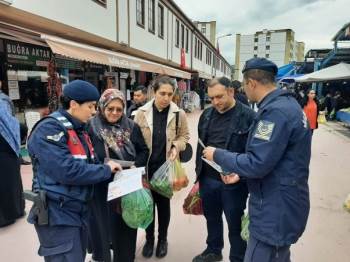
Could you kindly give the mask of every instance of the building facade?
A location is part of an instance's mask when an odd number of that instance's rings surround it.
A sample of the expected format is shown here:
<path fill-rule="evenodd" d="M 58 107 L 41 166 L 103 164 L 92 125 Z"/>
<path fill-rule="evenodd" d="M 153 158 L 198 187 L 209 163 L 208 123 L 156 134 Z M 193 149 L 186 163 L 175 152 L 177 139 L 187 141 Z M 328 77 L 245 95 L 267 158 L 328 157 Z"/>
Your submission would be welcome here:
<path fill-rule="evenodd" d="M 237 34 L 236 36 L 235 75 L 235 79 L 242 80 L 242 75 L 241 71 L 246 60 L 255 57 L 264 57 L 276 63 L 278 67 L 285 65 L 293 61 L 300 62 L 304 60 L 305 43 L 296 41 L 294 31 L 290 29 L 282 29 L 280 30 L 267 30 L 259 31 L 251 35 L 245 35 Z"/>
<path fill-rule="evenodd" d="M 195 21 L 194 23 L 196 26 L 200 31 L 212 44 L 212 45 L 216 46 L 216 21 L 205 22 Z"/>
<path fill-rule="evenodd" d="M 184 79 L 193 89 L 201 80 L 219 76 L 231 77 L 231 68 L 228 62 L 216 51 L 215 47 L 201 32 L 172 0 L 57 0 L 40 1 L 40 5 L 37 0 L 1 0 L 0 5 L 0 58 L 1 62 L 0 77 L 12 99 L 23 108 L 30 104 L 44 105 L 47 101 L 35 102 L 35 97 L 45 97 L 48 76 L 48 67 L 52 59 L 56 61 L 57 71 L 63 83 L 76 79 L 85 79 L 95 84 L 101 91 L 112 84 L 125 91 L 126 95 L 130 97 L 127 91 L 134 84 L 148 84 L 156 74 L 167 74 L 179 80 Z"/>

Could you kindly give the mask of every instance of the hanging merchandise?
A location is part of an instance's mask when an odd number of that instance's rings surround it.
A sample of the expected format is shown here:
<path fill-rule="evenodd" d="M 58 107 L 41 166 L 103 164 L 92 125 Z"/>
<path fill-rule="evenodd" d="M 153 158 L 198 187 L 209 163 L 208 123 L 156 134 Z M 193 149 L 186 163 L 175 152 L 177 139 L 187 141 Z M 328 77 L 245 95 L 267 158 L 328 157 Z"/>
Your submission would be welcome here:
<path fill-rule="evenodd" d="M 47 88 L 48 98 L 48 104 L 49 112 L 51 113 L 57 110 L 59 105 L 59 98 L 62 92 L 62 84 L 60 79 L 56 71 L 56 65 L 54 59 L 51 59 L 48 65 L 48 84 Z"/>

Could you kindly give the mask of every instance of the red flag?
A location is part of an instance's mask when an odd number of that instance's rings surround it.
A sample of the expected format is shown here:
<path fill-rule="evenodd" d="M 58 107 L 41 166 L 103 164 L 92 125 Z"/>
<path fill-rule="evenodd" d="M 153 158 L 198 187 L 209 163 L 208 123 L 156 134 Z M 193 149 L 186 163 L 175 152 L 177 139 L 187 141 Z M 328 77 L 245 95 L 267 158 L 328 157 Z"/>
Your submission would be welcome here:
<path fill-rule="evenodd" d="M 183 69 L 184 68 L 186 67 L 185 58 L 185 52 L 184 48 L 181 48 L 181 60 L 180 65 Z"/>

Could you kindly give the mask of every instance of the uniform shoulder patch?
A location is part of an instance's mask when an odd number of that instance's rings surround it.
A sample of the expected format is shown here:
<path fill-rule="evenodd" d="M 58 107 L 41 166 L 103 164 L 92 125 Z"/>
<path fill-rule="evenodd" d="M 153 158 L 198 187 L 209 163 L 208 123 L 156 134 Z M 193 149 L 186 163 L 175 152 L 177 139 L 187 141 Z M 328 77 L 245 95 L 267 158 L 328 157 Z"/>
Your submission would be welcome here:
<path fill-rule="evenodd" d="M 46 137 L 49 141 L 50 140 L 57 142 L 64 136 L 64 132 L 63 131 L 59 133 L 54 135 L 49 135 Z"/>
<path fill-rule="evenodd" d="M 261 120 L 258 123 L 256 128 L 254 132 L 254 136 L 252 137 L 260 139 L 267 141 L 270 141 L 275 125 L 275 123 L 269 121 Z"/>

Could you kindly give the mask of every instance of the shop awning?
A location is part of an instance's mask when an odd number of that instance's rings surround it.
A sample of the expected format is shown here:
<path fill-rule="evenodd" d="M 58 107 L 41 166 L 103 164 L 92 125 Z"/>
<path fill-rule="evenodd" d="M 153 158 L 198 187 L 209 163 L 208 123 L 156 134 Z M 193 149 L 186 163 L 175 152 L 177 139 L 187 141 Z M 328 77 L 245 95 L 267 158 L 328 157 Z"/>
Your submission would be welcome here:
<path fill-rule="evenodd" d="M 187 72 L 163 65 L 117 52 L 115 52 L 105 49 L 95 47 L 51 36 L 46 35 L 42 35 L 42 37 L 47 43 L 54 53 L 62 55 L 71 58 L 94 63 L 108 65 L 116 67 L 147 72 L 151 72 L 161 74 L 166 74 L 170 76 L 182 78 L 189 79 L 191 78 L 191 74 Z"/>
<path fill-rule="evenodd" d="M 200 78 L 206 79 L 209 80 L 213 78 L 210 74 L 203 72 L 199 71 L 198 73 Z"/>
<path fill-rule="evenodd" d="M 325 68 L 303 76 L 296 78 L 295 79 L 296 82 L 320 82 L 336 80 L 350 79 L 350 64 L 343 63 L 339 63 L 339 64 Z"/>

